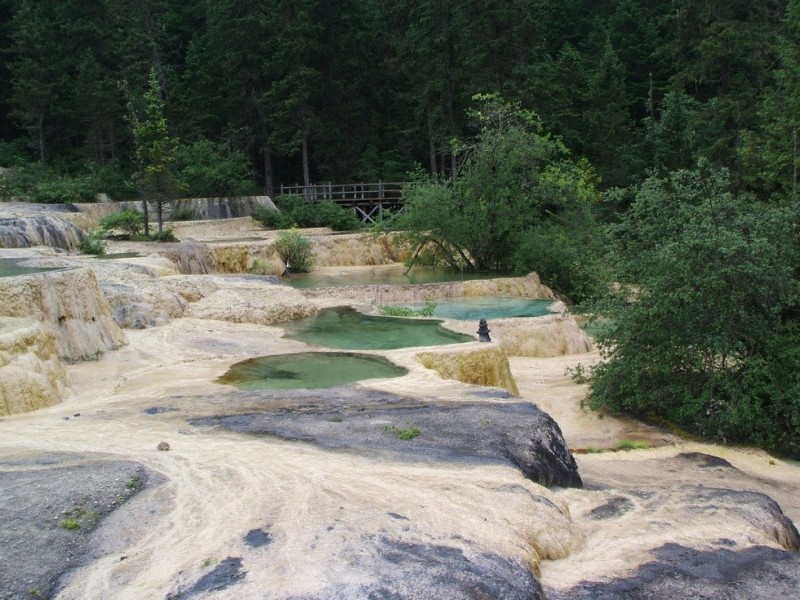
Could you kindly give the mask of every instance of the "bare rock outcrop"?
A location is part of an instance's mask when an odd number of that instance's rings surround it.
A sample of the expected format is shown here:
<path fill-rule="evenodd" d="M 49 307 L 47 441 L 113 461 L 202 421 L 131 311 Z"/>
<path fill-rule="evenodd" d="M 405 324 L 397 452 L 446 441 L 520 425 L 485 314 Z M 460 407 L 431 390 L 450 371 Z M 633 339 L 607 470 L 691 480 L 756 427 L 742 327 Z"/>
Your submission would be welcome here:
<path fill-rule="evenodd" d="M 39 409 L 60 402 L 68 386 L 67 377 L 59 357 L 54 335 L 40 323 L 26 319 L 0 318 L 0 415 L 7 415 Z"/>
<path fill-rule="evenodd" d="M 27 248 L 35 246 L 45 246 L 67 250 L 75 250 L 84 236 L 79 227 L 60 217 L 48 215 L 31 216 L 0 218 L 0 248 Z"/>
<path fill-rule="evenodd" d="M 437 371 L 442 377 L 459 381 L 465 383 L 491 387 L 498 387 L 506 390 L 514 396 L 519 397 L 519 391 L 510 369 L 509 363 L 506 353 L 497 345 L 484 344 L 478 348 L 458 348 L 451 350 L 418 353 L 416 359 L 425 367 Z"/>
<path fill-rule="evenodd" d="M 58 353 L 62 358 L 73 361 L 96 357 L 100 353 L 118 348 L 126 342 L 123 332 L 113 320 L 110 306 L 99 286 L 94 272 L 86 267 L 69 270 L 5 278 L 0 283 L 0 316 L 33 318 L 41 322 L 44 328 L 53 335 Z"/>
<path fill-rule="evenodd" d="M 185 316 L 202 319 L 211 319 L 242 323 L 269 325 L 313 316 L 317 311 L 316 306 L 297 291 L 287 286 L 274 284 L 258 276 L 242 276 L 235 280 L 228 280 L 225 286 L 208 296 L 189 306 Z"/>

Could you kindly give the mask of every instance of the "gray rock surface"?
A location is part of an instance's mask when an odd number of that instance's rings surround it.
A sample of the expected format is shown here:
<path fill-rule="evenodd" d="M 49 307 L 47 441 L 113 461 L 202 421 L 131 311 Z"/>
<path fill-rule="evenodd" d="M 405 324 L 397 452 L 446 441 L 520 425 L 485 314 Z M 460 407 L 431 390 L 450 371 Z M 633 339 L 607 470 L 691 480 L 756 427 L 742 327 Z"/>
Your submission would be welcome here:
<path fill-rule="evenodd" d="M 368 566 L 377 583 L 369 585 L 341 585 L 314 596 L 294 597 L 290 600 L 496 600 L 544 600 L 541 586 L 526 566 L 496 555 L 478 551 L 468 554 L 458 549 L 439 545 L 410 544 L 379 536 L 372 540 L 364 540 L 366 547 L 373 546 L 369 552 Z"/>
<path fill-rule="evenodd" d="M 99 460 L 70 454 L 50 454 L 23 460 L 3 459 L 0 463 L 0 546 L 0 600 L 15 600 L 34 597 L 49 598 L 56 590 L 59 577 L 82 563 L 89 549 L 91 533 L 104 517 L 115 510 L 146 485 L 148 475 L 143 467 L 131 461 Z"/>
<path fill-rule="evenodd" d="M 531 480 L 546 486 L 578 487 L 582 485 L 575 461 L 569 453 L 557 423 L 531 403 L 507 401 L 501 391 L 495 402 L 474 401 L 467 398 L 462 402 L 423 400 L 351 386 L 341 386 L 322 390 L 235 392 L 227 397 L 226 405 L 258 401 L 260 411 L 192 419 L 190 423 L 200 426 L 219 426 L 242 433 L 269 435 L 289 440 L 307 441 L 324 448 L 355 450 L 371 455 L 381 454 L 394 459 L 491 462 L 510 464 L 518 468 Z M 408 440 L 399 439 L 396 431 L 413 427 L 419 429 L 419 436 Z"/>
<path fill-rule="evenodd" d="M 761 546 L 756 546 L 738 551 L 726 548 L 704 551 L 687 548 L 677 544 L 667 544 L 651 552 L 654 559 L 641 567 L 630 577 L 603 582 L 586 582 L 570 590 L 546 590 L 548 600 L 657 600 L 676 599 L 731 600 L 766 600 L 800 598 L 800 554 Z"/>

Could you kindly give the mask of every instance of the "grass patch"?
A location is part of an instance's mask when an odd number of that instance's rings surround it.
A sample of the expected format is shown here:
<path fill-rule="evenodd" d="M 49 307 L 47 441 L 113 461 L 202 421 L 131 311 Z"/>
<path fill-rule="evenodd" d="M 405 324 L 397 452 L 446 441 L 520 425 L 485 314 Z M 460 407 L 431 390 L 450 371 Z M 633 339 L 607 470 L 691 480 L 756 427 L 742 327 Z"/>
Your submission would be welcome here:
<path fill-rule="evenodd" d="M 620 440 L 612 450 L 621 451 L 636 450 L 651 449 L 651 445 L 648 441 L 627 440 Z"/>
<path fill-rule="evenodd" d="M 394 433 L 397 439 L 406 441 L 411 440 L 419 436 L 421 432 L 417 427 L 413 427 L 399 428 L 392 425 L 388 425 L 384 427 L 384 431 L 390 432 Z"/>
<path fill-rule="evenodd" d="M 139 475 L 134 475 L 126 484 L 126 488 L 130 490 L 134 490 L 138 488 L 141 482 L 141 479 Z"/>
<path fill-rule="evenodd" d="M 60 525 L 63 529 L 70 530 L 76 530 L 80 529 L 80 522 L 75 518 L 69 517 L 71 518 L 65 518 L 60 521 Z"/>
<path fill-rule="evenodd" d="M 385 305 L 380 308 L 380 314 L 384 316 L 401 317 L 432 317 L 437 304 L 430 299 L 426 299 L 424 307 L 420 309 L 412 309 L 407 307 L 392 305 Z"/>

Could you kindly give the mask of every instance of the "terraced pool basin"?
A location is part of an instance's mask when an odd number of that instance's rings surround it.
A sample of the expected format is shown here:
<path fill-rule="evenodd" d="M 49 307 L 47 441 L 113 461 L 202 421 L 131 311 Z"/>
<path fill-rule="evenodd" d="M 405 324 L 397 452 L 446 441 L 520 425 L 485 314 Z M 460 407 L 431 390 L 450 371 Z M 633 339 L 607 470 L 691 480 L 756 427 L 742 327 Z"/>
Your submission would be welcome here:
<path fill-rule="evenodd" d="M 369 316 L 349 308 L 333 308 L 320 311 L 315 317 L 283 324 L 289 338 L 320 346 L 344 349 L 382 350 L 409 347 L 442 345 L 476 341 L 473 337 L 453 332 L 442 327 L 439 321 L 431 320 Z"/>
<path fill-rule="evenodd" d="M 376 267 L 368 269 L 362 269 L 341 273 L 322 270 L 303 274 L 292 275 L 286 278 L 287 283 L 296 288 L 310 288 L 373 285 L 402 285 L 452 282 L 495 278 L 503 276 L 496 273 L 470 273 L 430 267 L 414 267 L 406 273 L 407 267 L 400 265 L 383 267 Z"/>
<path fill-rule="evenodd" d="M 0 277 L 8 277 L 59 270 L 62 269 L 59 267 L 29 267 L 18 264 L 21 259 L 0 258 Z"/>
<path fill-rule="evenodd" d="M 437 300 L 433 316 L 458 320 L 475 321 L 482 319 L 494 319 L 520 317 L 533 317 L 551 314 L 549 307 L 553 304 L 553 300 L 547 300 L 511 297 L 488 297 L 467 297 Z M 413 309 L 421 309 L 424 305 L 418 304 L 403 304 Z"/>
<path fill-rule="evenodd" d="M 218 382 L 234 386 L 243 390 L 271 389 L 276 390 L 307 388 L 323 388 L 368 379 L 398 377 L 405 375 L 407 370 L 392 363 L 382 357 L 364 354 L 336 352 L 307 352 L 302 353 L 261 357 L 251 359 L 232 365 L 226 374 L 218 378 Z"/>

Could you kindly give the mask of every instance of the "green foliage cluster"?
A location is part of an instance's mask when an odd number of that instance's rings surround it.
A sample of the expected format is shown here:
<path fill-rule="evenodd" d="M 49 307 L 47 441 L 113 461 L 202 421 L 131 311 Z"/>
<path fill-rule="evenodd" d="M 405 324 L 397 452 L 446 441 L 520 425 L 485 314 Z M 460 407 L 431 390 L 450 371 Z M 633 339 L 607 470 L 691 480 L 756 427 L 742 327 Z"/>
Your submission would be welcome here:
<path fill-rule="evenodd" d="M 651 177 L 640 186 L 631 207 L 615 230 L 621 289 L 597 310 L 612 320 L 596 336 L 606 359 L 593 370 L 590 403 L 594 408 L 626 412 L 639 416 L 666 420 L 690 432 L 729 442 L 746 442 L 793 454 L 800 453 L 800 381 L 797 377 L 800 360 L 798 318 L 798 250 L 795 230 L 796 214 L 782 209 L 754 204 L 752 198 L 731 193 L 727 173 L 702 164 L 694 171 L 679 171 L 667 177 Z"/>
<path fill-rule="evenodd" d="M 407 307 L 392 305 L 384 305 L 380 307 L 380 314 L 385 316 L 400 317 L 432 317 L 437 305 L 433 300 L 426 299 L 423 308 L 419 309 L 414 309 Z"/>
<path fill-rule="evenodd" d="M 598 198 L 593 170 L 585 161 L 573 161 L 561 141 L 546 133 L 537 115 L 494 95 L 476 96 L 479 108 L 472 113 L 480 132 L 471 143 L 460 148 L 461 168 L 457 180 L 442 183 L 422 178 L 406 189 L 406 209 L 392 224 L 398 231 L 405 232 L 416 247 L 415 258 L 426 248 L 432 248 L 453 268 L 486 271 L 538 271 L 563 293 L 576 300 L 583 300 L 604 291 L 600 254 L 602 237 L 591 211 Z"/>
<path fill-rule="evenodd" d="M 182 194 L 191 197 L 223 197 L 253 195 L 256 191 L 253 183 L 249 159 L 243 151 L 222 142 L 215 142 L 202 138 L 190 144 L 181 144 L 177 151 L 175 168 L 177 172 L 178 186 Z"/>
<path fill-rule="evenodd" d="M 100 226 L 103 232 L 107 235 L 114 231 L 122 231 L 129 237 L 137 236 L 142 233 L 144 225 L 144 216 L 141 212 L 131 209 L 126 209 L 121 211 L 111 214 L 101 219 Z"/>
<path fill-rule="evenodd" d="M 344 208 L 331 201 L 313 202 L 307 202 L 302 196 L 292 195 L 278 196 L 275 201 L 278 211 L 270 210 L 259 206 L 253 216 L 266 227 L 278 229 L 289 229 L 293 227 L 329 227 L 335 231 L 348 231 L 360 228 L 360 221 L 352 210 Z"/>
<path fill-rule="evenodd" d="M 286 230 L 279 233 L 278 238 L 273 247 L 283 261 L 286 266 L 287 271 L 296 272 L 309 272 L 313 267 L 315 257 L 313 251 L 311 241 L 296 230 Z"/>
<path fill-rule="evenodd" d="M 84 235 L 79 244 L 78 249 L 81 253 L 93 255 L 103 255 L 106 251 L 105 243 L 103 239 L 104 230 L 98 229 Z"/>
<path fill-rule="evenodd" d="M 399 427 L 392 425 L 383 426 L 385 431 L 394 433 L 395 437 L 400 440 L 407 441 L 413 440 L 421 434 L 421 430 L 419 428 L 411 426 L 405 427 Z"/>

